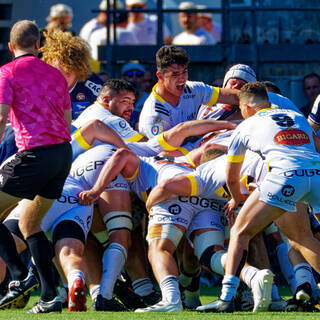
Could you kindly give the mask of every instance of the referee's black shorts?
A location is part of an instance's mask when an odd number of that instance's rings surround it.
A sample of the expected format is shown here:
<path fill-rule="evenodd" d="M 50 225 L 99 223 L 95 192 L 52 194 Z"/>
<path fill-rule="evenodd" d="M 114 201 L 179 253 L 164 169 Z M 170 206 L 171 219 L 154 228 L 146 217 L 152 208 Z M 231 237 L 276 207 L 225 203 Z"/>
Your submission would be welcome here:
<path fill-rule="evenodd" d="M 13 196 L 33 200 L 36 195 L 49 199 L 56 199 L 60 197 L 66 177 L 69 173 L 72 162 L 72 150 L 69 142 L 64 143 L 39 147 L 32 149 L 18 152 L 6 160 L 0 167 L 0 190 Z"/>

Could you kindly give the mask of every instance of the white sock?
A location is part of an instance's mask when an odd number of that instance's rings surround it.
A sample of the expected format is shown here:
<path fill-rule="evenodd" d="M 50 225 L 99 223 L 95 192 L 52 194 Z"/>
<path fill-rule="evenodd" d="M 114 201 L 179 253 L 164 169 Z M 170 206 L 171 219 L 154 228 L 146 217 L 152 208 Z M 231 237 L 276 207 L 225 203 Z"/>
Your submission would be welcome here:
<path fill-rule="evenodd" d="M 276 247 L 276 251 L 279 263 L 282 273 L 290 287 L 292 293 L 294 294 L 296 290 L 297 285 L 296 282 L 294 270 L 288 256 L 288 249 L 287 245 L 283 242 Z"/>
<path fill-rule="evenodd" d="M 85 284 L 85 278 L 84 273 L 80 270 L 76 269 L 71 271 L 70 271 L 67 276 L 68 284 L 68 288 L 70 293 L 71 291 L 71 289 L 73 284 L 75 280 L 80 278 Z"/>
<path fill-rule="evenodd" d="M 154 290 L 152 282 L 150 278 L 141 278 L 132 282 L 132 285 L 134 292 L 140 296 L 146 296 L 154 292 Z"/>
<path fill-rule="evenodd" d="M 160 283 L 160 287 L 162 295 L 163 300 L 165 300 L 170 303 L 176 303 L 181 299 L 180 294 L 178 282 L 176 277 L 172 275 L 169 275 L 162 279 Z"/>
<path fill-rule="evenodd" d="M 103 257 L 103 270 L 102 277 L 100 285 L 100 294 L 107 299 L 112 299 L 114 286 L 118 276 L 120 273 L 126 261 L 127 257 L 127 253 L 125 248 L 121 245 L 117 243 L 111 243 L 105 251 Z"/>
<path fill-rule="evenodd" d="M 295 274 L 296 282 L 297 287 L 307 282 L 307 283 L 311 284 L 312 276 L 312 269 L 310 265 L 306 263 L 300 263 L 294 266 L 294 270 Z"/>
<path fill-rule="evenodd" d="M 250 288 L 252 288 L 252 284 L 251 283 L 256 274 L 260 271 L 260 270 L 255 267 L 251 266 L 246 266 L 248 267 L 244 267 L 241 273 L 242 279 L 245 284 Z"/>
<path fill-rule="evenodd" d="M 100 289 L 100 285 L 97 285 L 93 286 L 90 290 L 90 294 L 91 298 L 93 301 L 96 300 L 97 297 L 99 293 Z"/>
<path fill-rule="evenodd" d="M 222 282 L 223 286 L 222 287 L 220 299 L 221 299 L 225 301 L 231 301 L 232 299 L 235 295 L 240 282 L 240 280 L 238 277 L 231 275 L 225 275 Z"/>

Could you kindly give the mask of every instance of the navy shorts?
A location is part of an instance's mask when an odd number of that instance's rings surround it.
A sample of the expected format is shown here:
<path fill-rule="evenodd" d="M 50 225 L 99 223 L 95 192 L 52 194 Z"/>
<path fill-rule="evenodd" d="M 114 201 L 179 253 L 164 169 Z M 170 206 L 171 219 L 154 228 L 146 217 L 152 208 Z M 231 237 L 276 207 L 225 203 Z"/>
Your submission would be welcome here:
<path fill-rule="evenodd" d="M 59 144 L 39 147 L 32 149 L 18 152 L 6 160 L 0 167 L 0 190 L 13 196 L 33 200 L 36 195 L 49 199 L 56 199 L 60 197 L 66 177 L 68 176 L 72 162 L 72 150 L 69 142 Z"/>

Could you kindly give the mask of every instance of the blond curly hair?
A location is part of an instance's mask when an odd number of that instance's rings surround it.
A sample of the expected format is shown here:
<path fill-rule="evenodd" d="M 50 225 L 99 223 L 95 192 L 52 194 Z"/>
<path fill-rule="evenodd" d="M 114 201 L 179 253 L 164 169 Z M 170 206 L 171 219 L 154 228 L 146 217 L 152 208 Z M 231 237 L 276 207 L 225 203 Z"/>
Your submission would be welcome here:
<path fill-rule="evenodd" d="M 64 32 L 60 30 L 56 29 L 51 31 L 44 31 L 45 42 L 43 46 L 39 50 L 42 54 L 42 59 L 49 64 L 53 64 L 57 59 L 60 64 L 67 72 L 71 72 L 76 74 L 77 80 L 81 82 L 85 80 L 90 76 L 91 72 L 91 57 L 88 45 L 84 40 L 79 37 L 73 35 L 69 32 Z"/>

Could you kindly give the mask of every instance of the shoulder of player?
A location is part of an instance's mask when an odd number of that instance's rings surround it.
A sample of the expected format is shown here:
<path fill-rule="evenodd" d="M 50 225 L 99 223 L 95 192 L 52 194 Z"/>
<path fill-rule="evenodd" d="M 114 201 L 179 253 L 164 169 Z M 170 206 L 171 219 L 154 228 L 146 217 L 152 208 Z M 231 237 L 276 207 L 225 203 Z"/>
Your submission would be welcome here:
<path fill-rule="evenodd" d="M 171 114 L 170 113 L 167 106 L 165 106 L 165 103 L 161 102 L 161 101 L 154 97 L 153 93 L 151 93 L 145 102 L 143 107 L 142 110 L 141 115 L 143 115 L 145 117 L 155 116 L 160 114 L 162 116 L 168 116 Z"/>

